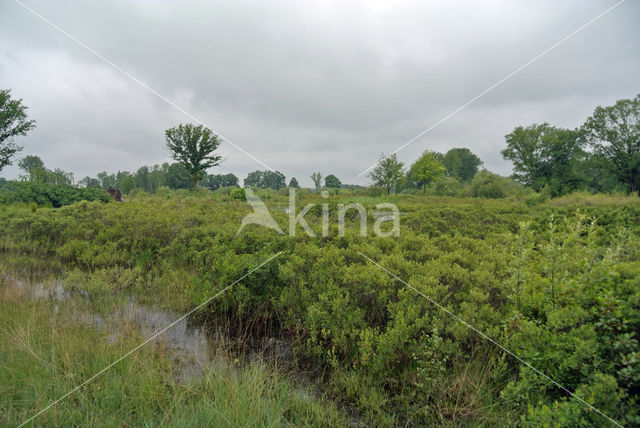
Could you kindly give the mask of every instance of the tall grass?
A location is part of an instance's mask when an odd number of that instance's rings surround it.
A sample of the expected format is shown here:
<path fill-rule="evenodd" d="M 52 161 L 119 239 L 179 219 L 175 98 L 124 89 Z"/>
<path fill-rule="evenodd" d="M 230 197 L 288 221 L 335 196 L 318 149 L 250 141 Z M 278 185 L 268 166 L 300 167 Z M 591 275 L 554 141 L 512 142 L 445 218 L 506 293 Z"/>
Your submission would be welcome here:
<path fill-rule="evenodd" d="M 207 368 L 205 374 L 188 381 L 180 380 L 177 374 L 179 370 L 171 353 L 158 344 L 148 344 L 34 419 L 28 426 L 276 426 L 295 424 L 303 426 L 342 425 L 347 423 L 334 405 L 299 387 L 265 364 L 257 363 L 241 367 L 221 361 Z M 88 323 L 89 317 L 74 301 L 57 302 L 31 300 L 25 290 L 5 281 L 0 291 L 0 426 L 17 426 L 140 343 L 143 339 L 133 327 L 124 325 L 115 339 Z"/>

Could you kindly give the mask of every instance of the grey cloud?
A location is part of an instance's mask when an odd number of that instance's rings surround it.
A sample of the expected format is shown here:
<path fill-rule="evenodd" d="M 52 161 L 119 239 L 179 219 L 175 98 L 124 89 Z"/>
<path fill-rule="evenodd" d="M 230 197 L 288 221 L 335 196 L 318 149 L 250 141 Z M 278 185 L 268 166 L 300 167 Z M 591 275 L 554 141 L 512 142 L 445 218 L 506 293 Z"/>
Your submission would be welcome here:
<path fill-rule="evenodd" d="M 112 2 L 104 3 L 32 1 L 29 5 L 169 98 L 267 164 L 310 186 L 309 174 L 315 170 L 338 175 L 345 182 L 368 182 L 355 176 L 377 159 L 381 151 L 388 153 L 608 7 L 614 2 L 456 2 L 443 4 L 427 2 L 213 2 Z M 47 164 L 76 172 L 76 178 L 103 170 L 132 169 L 170 159 L 163 147 L 163 129 L 190 120 L 10 1 L 0 6 L 0 79 L 28 104 L 40 127 L 23 141 L 26 152 L 41 155 Z M 640 30 L 636 24 L 640 6 L 627 2 L 398 154 L 407 163 L 427 148 L 441 150 L 465 146 L 480 154 L 488 168 L 507 175 L 511 167 L 499 157 L 505 136 L 515 126 L 544 121 L 567 127 L 579 126 L 596 105 L 635 95 L 640 89 L 636 78 L 640 69 Z M 223 145 L 224 171 L 232 171 L 242 178 L 251 170 L 264 168 L 229 145 Z"/>

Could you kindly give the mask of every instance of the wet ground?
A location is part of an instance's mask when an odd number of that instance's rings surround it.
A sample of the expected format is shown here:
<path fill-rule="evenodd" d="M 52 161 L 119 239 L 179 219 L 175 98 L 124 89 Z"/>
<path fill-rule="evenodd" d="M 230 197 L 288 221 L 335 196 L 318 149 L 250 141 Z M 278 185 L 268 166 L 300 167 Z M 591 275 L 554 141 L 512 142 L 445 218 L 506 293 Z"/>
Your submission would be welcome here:
<path fill-rule="evenodd" d="M 116 342 L 121 334 L 137 331 L 141 337 L 141 343 L 148 340 L 150 344 L 160 345 L 170 352 L 176 363 L 178 380 L 186 382 L 204 372 L 206 368 L 216 364 L 231 365 L 273 358 L 283 360 L 292 358 L 290 348 L 286 342 L 273 338 L 264 338 L 244 348 L 244 355 L 234 355 L 229 352 L 229 339 L 216 325 L 169 311 L 140 304 L 130 297 L 123 298 L 116 303 L 111 302 L 114 309 L 105 314 L 101 311 L 91 311 L 90 295 L 84 290 L 68 291 L 59 280 L 32 280 L 6 275 L 7 286 L 17 287 L 21 294 L 33 300 L 43 299 L 50 302 L 55 313 L 67 317 L 70 322 L 87 323 L 105 332 L 106 340 Z"/>

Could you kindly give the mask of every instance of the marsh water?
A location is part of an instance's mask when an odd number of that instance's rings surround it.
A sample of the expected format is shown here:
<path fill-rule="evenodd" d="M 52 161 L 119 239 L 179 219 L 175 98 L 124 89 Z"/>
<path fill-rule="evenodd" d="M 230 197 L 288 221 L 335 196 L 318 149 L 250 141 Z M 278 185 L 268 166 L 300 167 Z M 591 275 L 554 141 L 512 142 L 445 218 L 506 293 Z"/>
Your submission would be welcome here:
<path fill-rule="evenodd" d="M 138 302 L 133 297 L 127 297 L 113 305 L 113 309 L 106 311 L 91 310 L 90 295 L 86 290 L 67 290 L 61 281 L 55 279 L 41 280 L 7 275 L 8 283 L 20 290 L 22 294 L 33 300 L 47 300 L 51 305 L 54 313 L 64 316 L 71 322 L 89 324 L 105 333 L 106 340 L 115 343 L 123 332 L 137 331 L 141 337 L 141 343 L 153 343 L 165 348 L 178 364 L 178 380 L 187 381 L 203 373 L 206 368 L 217 364 L 232 365 L 267 359 L 277 359 L 283 362 L 291 358 L 290 348 L 286 342 L 279 339 L 266 337 L 253 341 L 242 348 L 242 353 L 229 353 L 231 340 L 220 327 L 209 321 L 204 321 L 197 317 L 181 315 L 169 310 L 155 308 Z"/>

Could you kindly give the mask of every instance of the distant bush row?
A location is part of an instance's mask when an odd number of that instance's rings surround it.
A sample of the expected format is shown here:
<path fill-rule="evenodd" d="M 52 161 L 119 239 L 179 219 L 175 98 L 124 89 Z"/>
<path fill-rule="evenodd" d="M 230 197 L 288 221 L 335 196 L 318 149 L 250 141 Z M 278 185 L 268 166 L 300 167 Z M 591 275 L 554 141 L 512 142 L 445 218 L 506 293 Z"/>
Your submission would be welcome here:
<path fill-rule="evenodd" d="M 56 208 L 74 203 L 82 200 L 91 201 L 98 200 L 106 203 L 112 199 L 107 192 L 101 189 L 85 188 L 80 188 L 67 184 L 52 184 L 39 182 L 25 181 L 10 181 L 4 183 L 0 189 L 0 204 L 25 203 L 34 203 L 40 206 L 48 206 Z"/>

